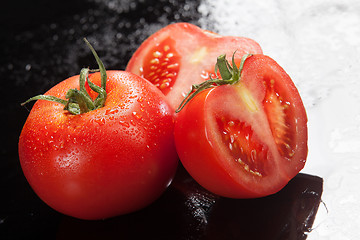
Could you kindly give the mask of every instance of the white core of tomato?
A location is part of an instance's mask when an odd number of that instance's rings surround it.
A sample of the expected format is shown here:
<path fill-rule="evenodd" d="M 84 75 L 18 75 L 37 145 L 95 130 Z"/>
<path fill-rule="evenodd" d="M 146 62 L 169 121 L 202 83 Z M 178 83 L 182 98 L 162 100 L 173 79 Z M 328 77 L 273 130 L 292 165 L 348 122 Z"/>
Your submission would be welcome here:
<path fill-rule="evenodd" d="M 204 59 L 208 52 L 208 49 L 206 47 L 202 47 L 198 49 L 193 53 L 193 54 L 190 59 L 190 63 L 197 63 L 202 62 L 203 58 Z"/>
<path fill-rule="evenodd" d="M 248 112 L 256 112 L 260 109 L 259 108 L 255 99 L 252 95 L 250 91 L 240 82 L 239 84 L 236 84 L 236 88 L 239 96 L 243 102 L 245 107 L 250 111 Z"/>

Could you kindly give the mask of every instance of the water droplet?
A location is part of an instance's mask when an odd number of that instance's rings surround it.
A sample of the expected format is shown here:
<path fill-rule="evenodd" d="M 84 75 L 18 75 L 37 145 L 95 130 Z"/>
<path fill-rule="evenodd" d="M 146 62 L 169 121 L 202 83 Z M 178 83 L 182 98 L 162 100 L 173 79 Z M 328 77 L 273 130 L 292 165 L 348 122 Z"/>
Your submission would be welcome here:
<path fill-rule="evenodd" d="M 128 128 L 129 126 L 130 128 L 130 124 L 127 122 L 123 120 L 120 120 L 119 123 L 123 126 Z"/>
<path fill-rule="evenodd" d="M 101 118 L 99 119 L 98 119 L 93 120 L 101 126 L 103 126 L 104 125 L 106 121 L 105 118 Z"/>
<path fill-rule="evenodd" d="M 30 65 L 32 64 L 27 64 L 25 67 L 26 72 L 27 71 L 30 71 L 32 66 Z"/>
<path fill-rule="evenodd" d="M 118 104 L 118 106 L 120 109 L 124 109 L 125 108 L 125 104 L 126 103 L 122 102 Z"/>
<path fill-rule="evenodd" d="M 137 113 L 138 112 L 133 112 L 132 114 L 135 118 L 139 120 L 140 119 L 142 118 L 141 114 Z"/>
<path fill-rule="evenodd" d="M 116 108 L 114 109 L 107 109 L 105 113 L 105 115 L 109 115 L 118 113 L 120 111 Z"/>

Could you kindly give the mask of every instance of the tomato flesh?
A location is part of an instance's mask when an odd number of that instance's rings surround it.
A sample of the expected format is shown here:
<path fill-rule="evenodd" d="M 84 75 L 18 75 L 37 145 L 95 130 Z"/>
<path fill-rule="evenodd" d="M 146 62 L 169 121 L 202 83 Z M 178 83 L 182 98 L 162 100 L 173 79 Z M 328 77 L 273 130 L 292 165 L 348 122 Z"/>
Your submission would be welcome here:
<path fill-rule="evenodd" d="M 154 48 L 150 50 L 144 61 L 150 64 L 148 64 L 143 66 L 140 70 L 140 75 L 151 82 L 158 88 L 166 95 L 172 88 L 175 81 L 180 68 L 180 62 L 181 58 L 174 48 L 174 42 L 171 38 L 167 38 L 162 42 L 154 46 Z"/>
<path fill-rule="evenodd" d="M 279 92 L 276 91 L 275 86 L 275 80 L 268 80 L 263 82 L 266 88 L 266 95 L 263 102 L 264 108 L 267 115 L 271 130 L 279 152 L 284 158 L 290 159 L 294 154 L 294 141 L 293 137 L 295 134 L 292 130 L 296 129 L 291 125 L 292 123 L 285 117 L 288 115 L 287 110 L 291 107 L 291 103 L 282 97 Z"/>
<path fill-rule="evenodd" d="M 246 171 L 257 176 L 261 177 L 266 175 L 264 168 L 264 162 L 267 158 L 267 151 L 264 146 L 257 141 L 253 139 L 253 131 L 250 126 L 247 126 L 245 122 L 242 122 L 238 120 L 230 120 L 223 118 L 217 119 L 217 120 L 224 144 L 227 146 L 231 154 L 235 161 L 241 165 Z"/>

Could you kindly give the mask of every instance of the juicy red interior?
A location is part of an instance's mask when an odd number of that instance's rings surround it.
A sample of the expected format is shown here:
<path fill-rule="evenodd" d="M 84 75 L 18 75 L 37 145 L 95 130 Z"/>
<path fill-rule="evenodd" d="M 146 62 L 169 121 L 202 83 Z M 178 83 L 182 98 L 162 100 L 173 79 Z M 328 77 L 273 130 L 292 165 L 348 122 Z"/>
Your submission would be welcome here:
<path fill-rule="evenodd" d="M 248 172 L 257 176 L 265 176 L 266 174 L 264 165 L 267 158 L 268 151 L 264 145 L 260 144 L 258 140 L 254 138 L 253 129 L 245 123 L 238 120 L 233 120 L 222 117 L 216 120 L 222 135 L 222 139 L 224 143 L 228 148 L 233 157 L 234 160 Z"/>
<path fill-rule="evenodd" d="M 180 65 L 180 57 L 174 48 L 174 42 L 171 38 L 167 38 L 159 44 L 155 45 L 151 51 L 147 55 L 144 59 L 143 67 L 140 71 L 140 75 L 151 82 L 157 87 L 166 95 L 171 89 L 177 77 L 179 71 Z"/>
<path fill-rule="evenodd" d="M 265 97 L 263 101 L 264 108 L 267 115 L 271 130 L 280 155 L 290 160 L 294 154 L 295 144 L 294 138 L 295 134 L 295 128 L 291 125 L 295 124 L 290 120 L 293 118 L 287 117 L 289 114 L 288 112 L 291 107 L 291 102 L 286 99 L 286 96 L 283 96 L 277 88 L 276 82 L 271 79 L 267 79 L 263 82 L 266 88 L 266 93 Z"/>

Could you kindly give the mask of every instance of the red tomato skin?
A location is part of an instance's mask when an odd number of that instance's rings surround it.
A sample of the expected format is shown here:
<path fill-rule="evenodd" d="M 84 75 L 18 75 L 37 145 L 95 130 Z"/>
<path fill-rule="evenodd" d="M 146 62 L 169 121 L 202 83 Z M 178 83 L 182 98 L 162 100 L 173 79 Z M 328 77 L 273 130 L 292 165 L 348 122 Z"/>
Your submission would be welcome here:
<path fill-rule="evenodd" d="M 218 56 L 225 53 L 229 61 L 234 53 L 237 59 L 241 59 L 243 55 L 248 53 L 261 54 L 262 50 L 259 44 L 253 40 L 245 37 L 233 36 L 223 36 L 213 32 L 202 29 L 195 25 L 188 23 L 179 22 L 166 26 L 153 34 L 143 42 L 130 59 L 127 65 L 126 70 L 141 76 L 141 69 L 148 64 L 145 60 L 147 55 L 152 51 L 154 46 L 160 45 L 166 39 L 170 38 L 174 45 L 170 48 L 175 50 L 180 57 L 179 65 L 180 69 L 178 73 L 174 84 L 169 91 L 165 94 L 171 105 L 175 110 L 178 107 L 186 93 L 188 92 L 193 84 L 198 84 L 210 78 L 208 75 L 213 73 L 215 64 Z"/>
<path fill-rule="evenodd" d="M 257 137 L 271 149 L 271 156 L 266 167 L 268 177 L 260 178 L 249 174 L 233 161 L 232 157 L 225 154 L 223 143 L 217 139 L 219 134 L 212 124 L 211 116 L 226 114 L 234 115 L 235 111 L 243 111 L 244 118 L 251 118 L 252 113 L 245 111 L 238 107 L 228 110 L 227 105 L 237 104 L 241 101 L 235 88 L 229 84 L 205 90 L 193 98 L 176 116 L 174 134 L 176 146 L 181 162 L 192 177 L 201 185 L 208 190 L 221 196 L 233 198 L 251 198 L 262 197 L 276 193 L 284 187 L 304 166 L 307 154 L 307 120 L 305 111 L 300 97 L 294 84 L 284 70 L 271 59 L 262 55 L 254 55 L 246 60 L 242 74 L 243 78 L 243 84 L 247 87 L 258 102 L 264 97 L 262 85 L 255 86 L 259 90 L 251 89 L 251 82 L 262 83 L 263 76 L 280 76 L 285 79 L 283 87 L 288 90 L 293 99 L 294 110 L 289 113 L 298 121 L 296 139 L 297 143 L 294 157 L 291 162 L 278 157 L 272 140 L 268 137 L 264 140 Z M 263 123 L 264 132 L 269 131 L 267 123 Z M 262 132 L 263 128 L 258 128 L 258 132 Z"/>
<path fill-rule="evenodd" d="M 107 87 L 108 96 L 104 107 L 90 112 L 78 115 L 72 115 L 63 109 L 61 104 L 42 100 L 38 100 L 34 105 L 24 125 L 19 140 L 19 157 L 24 174 L 30 185 L 40 198 L 51 207 L 60 212 L 81 219 L 102 219 L 132 212 L 140 209 L 152 203 L 163 193 L 173 179 L 177 167 L 178 159 L 175 148 L 173 136 L 174 119 L 172 109 L 160 91 L 145 80 L 133 74 L 120 71 L 107 71 L 108 76 Z M 45 94 L 64 98 L 68 88 L 79 88 L 79 76 L 74 76 L 60 83 Z M 100 85 L 100 73 L 90 74 L 90 80 L 96 84 Z"/>

